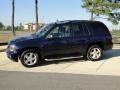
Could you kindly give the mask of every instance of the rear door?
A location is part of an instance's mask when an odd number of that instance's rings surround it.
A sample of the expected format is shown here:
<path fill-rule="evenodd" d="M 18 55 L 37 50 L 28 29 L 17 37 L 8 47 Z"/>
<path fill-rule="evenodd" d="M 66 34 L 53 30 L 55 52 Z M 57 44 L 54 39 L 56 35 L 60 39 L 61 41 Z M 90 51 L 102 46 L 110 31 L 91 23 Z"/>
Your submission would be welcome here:
<path fill-rule="evenodd" d="M 84 51 L 86 40 L 86 38 L 84 32 L 82 23 L 76 24 L 78 23 L 73 23 L 72 26 L 72 31 L 73 39 L 71 39 L 70 43 L 71 41 L 73 48 L 72 46 L 73 51 L 74 51 L 79 54 L 82 54 Z"/>

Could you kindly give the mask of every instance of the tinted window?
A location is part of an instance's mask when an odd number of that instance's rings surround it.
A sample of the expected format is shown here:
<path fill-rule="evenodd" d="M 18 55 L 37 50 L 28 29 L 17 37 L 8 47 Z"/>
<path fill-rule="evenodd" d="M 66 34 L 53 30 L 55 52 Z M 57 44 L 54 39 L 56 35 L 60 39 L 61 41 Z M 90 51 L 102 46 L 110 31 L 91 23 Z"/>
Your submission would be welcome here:
<path fill-rule="evenodd" d="M 89 34 L 90 36 L 90 32 L 91 28 L 89 28 L 88 23 L 83 23 L 84 34 L 88 36 Z"/>
<path fill-rule="evenodd" d="M 84 33 L 83 34 L 83 29 L 82 24 L 73 24 L 72 27 L 73 36 L 76 37 L 82 36 Z"/>
<path fill-rule="evenodd" d="M 92 28 L 94 36 L 95 35 L 107 35 L 108 34 L 108 30 L 106 26 L 104 24 L 96 22 L 92 23 L 90 23 L 91 28 Z"/>
<path fill-rule="evenodd" d="M 53 24 L 49 24 L 47 25 L 46 25 L 41 28 L 40 27 L 40 31 L 39 29 L 35 34 L 36 35 L 39 37 L 41 37 L 45 35 L 53 26 Z"/>
<path fill-rule="evenodd" d="M 52 30 L 48 36 L 48 38 L 50 34 L 51 36 L 52 34 L 53 38 L 57 38 L 70 37 L 70 26 L 68 25 L 60 25 L 58 26 L 57 26 Z"/>

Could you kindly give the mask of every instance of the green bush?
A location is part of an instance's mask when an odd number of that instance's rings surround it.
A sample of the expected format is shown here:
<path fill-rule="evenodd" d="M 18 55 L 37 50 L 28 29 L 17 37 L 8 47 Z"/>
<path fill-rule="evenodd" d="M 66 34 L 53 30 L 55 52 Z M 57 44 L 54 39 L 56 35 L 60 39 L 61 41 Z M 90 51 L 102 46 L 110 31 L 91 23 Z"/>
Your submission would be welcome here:
<path fill-rule="evenodd" d="M 111 31 L 111 34 L 114 36 L 120 36 L 120 30 L 114 29 Z"/>

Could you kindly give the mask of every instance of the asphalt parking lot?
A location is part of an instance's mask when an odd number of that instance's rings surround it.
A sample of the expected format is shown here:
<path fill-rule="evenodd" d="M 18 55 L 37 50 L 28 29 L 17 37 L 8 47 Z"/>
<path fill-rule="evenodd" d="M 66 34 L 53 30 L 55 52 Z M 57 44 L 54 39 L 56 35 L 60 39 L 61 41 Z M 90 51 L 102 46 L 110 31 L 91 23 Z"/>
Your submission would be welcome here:
<path fill-rule="evenodd" d="M 120 88 L 120 77 L 115 76 L 93 75 L 82 75 L 70 74 L 52 73 L 40 73 L 42 72 L 36 73 L 22 72 L 0 71 L 0 90 L 119 90 Z"/>
<path fill-rule="evenodd" d="M 45 72 L 49 73 L 47 72 L 54 73 L 65 73 L 78 74 L 82 74 L 99 75 L 107 75 L 120 76 L 120 48 L 117 47 L 112 50 L 105 53 L 104 54 L 103 58 L 99 61 L 94 62 L 92 61 L 86 61 L 82 58 L 78 59 L 66 60 L 61 61 L 47 62 L 39 66 L 32 68 L 27 68 L 22 66 L 20 62 L 19 63 L 13 62 L 6 57 L 6 53 L 4 52 L 0 52 L 0 70 L 5 71 L 10 71 L 27 72 Z"/>

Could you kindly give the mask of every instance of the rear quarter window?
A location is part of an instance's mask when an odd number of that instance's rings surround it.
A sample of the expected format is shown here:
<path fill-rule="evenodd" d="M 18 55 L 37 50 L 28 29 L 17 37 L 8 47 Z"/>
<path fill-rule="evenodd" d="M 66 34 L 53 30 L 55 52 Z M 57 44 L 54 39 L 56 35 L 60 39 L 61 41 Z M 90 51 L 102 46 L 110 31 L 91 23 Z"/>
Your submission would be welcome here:
<path fill-rule="evenodd" d="M 89 23 L 89 27 L 91 28 L 93 35 L 110 35 L 108 28 L 102 23 L 98 22 L 91 22 L 93 23 Z"/>

